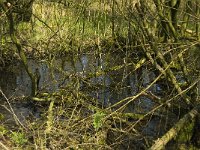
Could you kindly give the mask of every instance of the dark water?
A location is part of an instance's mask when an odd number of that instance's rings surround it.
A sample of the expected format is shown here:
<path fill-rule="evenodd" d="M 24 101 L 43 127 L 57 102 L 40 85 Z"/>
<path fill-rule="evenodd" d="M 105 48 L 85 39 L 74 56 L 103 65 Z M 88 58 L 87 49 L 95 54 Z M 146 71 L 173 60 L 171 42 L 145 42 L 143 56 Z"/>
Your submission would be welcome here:
<path fill-rule="evenodd" d="M 71 81 L 65 78 L 66 74 L 75 74 L 83 77 L 90 73 L 95 73 L 95 71 L 100 70 L 100 71 L 106 69 L 107 65 L 111 66 L 114 62 L 109 59 L 109 64 L 108 63 L 105 58 L 96 58 L 92 56 L 87 55 L 83 55 L 75 60 L 74 63 L 69 59 L 53 59 L 50 63 L 46 61 L 37 61 L 29 59 L 28 62 L 29 66 L 33 72 L 38 68 L 41 76 L 39 83 L 39 92 L 53 92 L 64 86 L 67 86 Z M 133 72 L 127 76 L 125 71 L 117 72 L 115 71 L 114 75 L 110 74 L 102 75 L 94 77 L 91 77 L 89 81 L 94 85 L 98 85 L 99 84 L 103 85 L 102 88 L 99 88 L 90 92 L 91 96 L 96 98 L 106 107 L 110 106 L 118 101 L 130 96 L 136 95 L 138 92 L 138 83 L 141 79 L 139 86 L 143 86 L 145 88 L 155 77 L 154 73 L 150 72 L 147 68 L 142 68 L 141 73 Z M 14 64 L 8 69 L 10 70 L 0 72 L 0 86 L 2 91 L 9 101 L 13 98 L 27 96 L 31 93 L 31 84 L 30 79 L 23 67 L 19 62 L 18 64 Z M 125 110 L 125 112 L 129 112 L 140 113 L 144 114 L 154 107 L 154 102 L 147 98 L 142 97 L 134 103 L 130 103 Z M 39 114 L 33 114 L 33 110 L 30 106 L 25 103 L 17 102 L 10 102 L 13 110 L 22 123 L 31 113 L 36 116 Z M 145 128 L 141 131 L 150 136 L 158 133 L 154 132 L 158 129 L 156 125 L 160 124 L 159 119 L 154 118 Z M 10 109 L 5 98 L 2 95 L 0 105 L 0 112 L 5 115 L 5 118 L 10 118 L 6 121 L 12 120 L 13 117 L 9 111 L 5 109 L 5 105 L 9 109 Z M 161 90 L 159 86 L 155 84 L 150 89 L 151 92 L 158 92 Z M 84 87 L 83 83 L 80 81 L 80 88 Z M 111 88 L 114 84 L 115 88 Z"/>

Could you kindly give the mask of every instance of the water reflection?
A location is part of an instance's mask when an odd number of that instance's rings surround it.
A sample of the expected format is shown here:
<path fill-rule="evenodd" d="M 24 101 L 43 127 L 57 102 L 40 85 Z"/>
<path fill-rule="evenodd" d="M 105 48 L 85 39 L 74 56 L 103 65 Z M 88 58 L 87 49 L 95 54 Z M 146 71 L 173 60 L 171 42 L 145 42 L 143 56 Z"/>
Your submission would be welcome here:
<path fill-rule="evenodd" d="M 54 59 L 50 62 L 41 61 L 41 62 L 30 59 L 28 61 L 29 66 L 33 72 L 38 68 L 38 70 L 41 76 L 39 83 L 39 92 L 53 92 L 59 90 L 60 86 L 64 87 L 70 84 L 70 82 L 74 82 L 68 76 L 66 79 L 66 74 L 70 76 L 76 75 L 82 78 L 87 77 L 88 73 L 94 73 L 94 76 L 89 79 L 90 84 L 98 88 L 91 89 L 88 93 L 92 96 L 96 98 L 102 105 L 102 107 L 107 107 L 114 104 L 120 100 L 124 99 L 124 98 L 136 95 L 139 91 L 139 89 L 147 87 L 155 78 L 155 74 L 147 69 L 148 68 L 143 67 L 140 72 L 131 72 L 117 70 L 112 73 L 108 73 L 100 75 L 95 76 L 95 72 L 103 72 L 107 68 L 117 63 L 113 62 L 113 60 L 105 58 L 102 54 L 101 57 L 95 57 L 88 55 L 82 55 L 74 62 L 70 61 L 70 59 Z M 3 91 L 8 97 L 13 96 L 13 97 L 20 96 L 26 96 L 30 95 L 31 91 L 31 83 L 30 79 L 28 75 L 21 64 L 17 64 L 12 72 L 1 72 L 1 76 L 0 85 Z M 150 99 L 142 97 L 135 102 L 130 103 L 127 107 L 126 112 L 147 112 L 153 107 L 154 103 Z M 156 83 L 148 90 L 154 93 L 161 90 L 161 89 Z M 79 80 L 79 89 L 87 88 L 81 80 Z"/>

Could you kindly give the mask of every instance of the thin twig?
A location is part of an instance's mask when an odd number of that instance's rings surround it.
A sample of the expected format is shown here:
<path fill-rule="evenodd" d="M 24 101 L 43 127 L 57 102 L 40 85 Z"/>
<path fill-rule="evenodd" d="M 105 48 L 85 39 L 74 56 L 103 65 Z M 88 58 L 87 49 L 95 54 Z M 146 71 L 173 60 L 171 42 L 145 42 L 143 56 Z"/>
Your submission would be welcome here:
<path fill-rule="evenodd" d="M 0 92 L 6 100 L 7 104 L 8 103 L 10 110 L 9 111 L 13 116 L 14 119 L 16 123 L 20 125 L 25 129 L 27 128 L 21 123 L 21 122 L 18 118 L 13 109 L 10 102 L 9 101 L 9 100 L 1 89 L 0 87 Z"/>
<path fill-rule="evenodd" d="M 6 150 L 11 150 L 6 146 L 5 146 L 0 140 L 0 147 Z"/>

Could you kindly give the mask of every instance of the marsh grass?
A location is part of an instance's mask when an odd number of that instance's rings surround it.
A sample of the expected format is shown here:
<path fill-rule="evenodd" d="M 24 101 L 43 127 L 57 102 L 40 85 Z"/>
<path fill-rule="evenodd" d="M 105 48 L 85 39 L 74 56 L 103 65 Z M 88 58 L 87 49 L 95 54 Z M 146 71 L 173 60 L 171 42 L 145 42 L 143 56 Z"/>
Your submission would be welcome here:
<path fill-rule="evenodd" d="M 64 47 L 68 45 L 68 47 L 70 42 L 76 43 L 77 46 L 80 42 L 85 43 L 90 38 L 94 39 L 90 36 L 94 36 L 98 29 L 98 28 L 94 26 L 92 22 L 87 21 L 87 19 L 84 19 L 81 10 L 76 9 L 76 15 L 72 8 L 63 8 L 63 6 L 55 3 L 50 3 L 44 2 L 41 4 L 34 4 L 33 8 L 34 10 L 33 12 L 34 14 L 32 22 L 32 31 L 29 27 L 30 33 L 31 31 L 30 35 L 24 35 L 26 36 L 30 36 L 34 42 L 43 41 L 43 42 L 51 45 L 53 41 L 53 43 L 61 46 L 64 45 Z M 54 51 L 59 51 L 59 48 L 58 49 Z M 22 29 L 24 29 L 23 26 Z M 48 48 L 51 49 L 51 47 Z"/>
<path fill-rule="evenodd" d="M 177 55 L 188 52 L 189 48 L 188 44 L 192 45 L 196 42 L 173 41 L 173 37 L 168 41 L 164 41 L 161 32 L 162 25 L 159 16 L 155 10 L 154 2 L 143 1 L 148 7 L 148 11 L 141 12 L 135 9 L 135 5 L 136 1 L 118 0 L 104 1 L 106 0 L 97 0 L 89 1 L 85 0 L 69 1 L 69 5 L 64 5 L 57 3 L 38 0 L 33 4 L 33 15 L 30 23 L 20 23 L 16 25 L 16 29 L 17 35 L 20 40 L 27 55 L 39 60 L 47 62 L 48 66 L 51 70 L 51 80 L 56 82 L 54 74 L 54 70 L 63 73 L 65 78 L 71 81 L 65 86 L 61 87 L 56 92 L 44 93 L 39 93 L 36 98 L 37 102 L 41 107 L 41 116 L 38 118 L 31 117 L 26 119 L 25 129 L 22 130 L 24 134 L 19 139 L 13 134 L 15 143 L 19 143 L 24 144 L 28 147 L 35 149 L 123 149 L 146 149 L 155 142 L 153 141 L 161 135 L 160 131 L 167 131 L 179 118 L 176 116 L 173 123 L 168 116 L 168 112 L 172 112 L 176 109 L 180 110 L 179 101 L 184 101 L 183 97 L 179 97 L 182 92 L 176 90 L 169 79 L 170 75 L 165 76 L 168 69 L 172 68 L 172 64 L 178 64 Z M 90 54 L 94 61 L 90 65 L 94 67 L 91 73 L 86 72 L 86 74 L 77 71 L 75 64 L 82 54 Z M 98 95 L 93 97 L 90 94 L 99 90 L 103 91 L 107 88 L 117 94 L 113 96 L 115 103 L 110 104 L 106 109 L 102 102 L 98 102 Z M 151 119 L 160 118 L 159 122 L 156 127 L 155 136 L 145 135 L 143 130 L 150 125 Z M 68 59 L 73 67 L 73 71 L 67 71 L 57 64 L 55 60 L 61 57 Z M 165 88 L 162 94 L 155 95 L 147 91 L 156 84 L 163 83 Z M 155 71 L 155 75 L 147 85 L 143 85 L 145 70 Z M 146 97 L 155 102 L 154 108 L 145 113 L 143 107 L 149 107 L 146 101 L 142 103 L 140 97 Z M 134 85 L 128 84 L 132 74 L 137 74 L 137 83 Z M 181 67 L 174 67 L 173 75 L 172 79 L 176 79 L 177 72 L 184 74 L 181 70 Z M 113 82 L 110 87 L 107 87 L 104 76 L 109 76 Z M 133 108 L 137 108 L 138 114 L 134 112 L 126 113 L 128 107 Z M 99 77 L 102 82 L 96 84 L 90 79 Z M 7 46 L 5 41 L 9 41 L 9 36 L 2 40 L 2 44 Z M 185 138 L 187 136 L 181 135 L 179 139 L 190 140 Z M 194 29 L 192 24 L 189 23 L 188 29 Z M 126 97 L 121 96 L 124 92 L 127 88 Z M 103 66 L 99 63 L 103 57 L 104 62 Z M 19 126 L 17 126 L 13 133 L 18 133 L 17 131 Z M 9 137 L 8 141 L 13 141 L 13 137 Z M 136 88 L 133 95 L 131 88 Z M 186 56 L 183 61 L 189 62 Z M 28 143 L 24 142 L 23 139 L 28 139 Z M 188 63 L 184 66 L 190 68 Z M 3 136 L 8 136 L 6 131 Z M 6 48 L 5 52 L 10 51 Z M 161 56 L 166 59 L 160 59 Z M 127 93 L 132 94 L 129 97 Z M 191 135 L 191 128 L 189 131 Z"/>
<path fill-rule="evenodd" d="M 85 1 L 75 2 L 68 6 L 63 5 L 58 3 L 42 1 L 36 1 L 33 6 L 33 15 L 31 23 L 20 23 L 16 26 L 22 41 L 28 42 L 28 44 L 32 49 L 36 49 L 38 53 L 48 53 L 50 50 L 52 54 L 53 53 L 66 52 L 87 49 L 87 47 L 95 45 L 100 45 L 101 41 L 106 40 L 104 39 L 114 38 L 112 32 L 112 25 L 114 20 L 114 27 L 116 32 L 115 35 L 124 36 L 128 36 L 128 21 L 123 19 L 127 14 L 120 15 L 120 11 L 121 11 L 127 7 L 125 5 L 117 6 L 121 9 L 116 9 L 118 13 L 113 21 L 112 10 L 112 5 L 105 2 L 95 1 L 90 2 Z"/>

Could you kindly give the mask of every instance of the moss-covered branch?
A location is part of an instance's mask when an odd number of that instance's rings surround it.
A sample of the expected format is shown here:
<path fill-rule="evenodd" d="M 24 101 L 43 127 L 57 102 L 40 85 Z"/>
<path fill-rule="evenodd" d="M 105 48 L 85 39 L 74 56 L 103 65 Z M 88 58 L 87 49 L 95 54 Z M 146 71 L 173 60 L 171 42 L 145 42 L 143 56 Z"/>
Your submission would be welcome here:
<path fill-rule="evenodd" d="M 173 39 L 177 39 L 178 36 L 176 30 L 174 26 L 175 23 L 176 25 L 177 19 L 174 23 L 171 18 L 176 19 L 177 17 L 177 11 L 175 7 L 179 6 L 178 2 L 176 1 L 174 2 L 175 4 L 174 8 L 173 6 L 171 10 L 176 13 L 172 14 L 171 13 L 170 11 L 168 15 L 164 15 L 163 11 L 164 11 L 161 6 L 162 6 L 161 1 L 159 0 L 153 0 L 158 12 L 158 14 L 160 18 L 164 33 L 165 33 L 165 41 L 169 36 L 170 35 L 171 35 L 175 38 Z M 172 16 L 173 14 L 173 18 Z"/>
<path fill-rule="evenodd" d="M 15 27 L 14 27 L 15 25 L 12 12 L 12 8 L 11 4 L 6 2 L 5 0 L 1 0 L 0 2 L 0 6 L 6 14 L 7 18 L 9 22 L 9 28 L 10 36 L 12 41 L 15 45 L 17 49 L 19 55 L 26 71 L 28 74 L 31 80 L 32 89 L 31 90 L 31 96 L 35 96 L 36 94 L 37 87 L 36 83 L 37 79 L 33 72 L 31 70 L 28 66 L 27 59 L 24 52 L 22 48 L 22 46 L 20 42 L 17 38 L 15 34 Z"/>
<path fill-rule="evenodd" d="M 164 148 L 168 142 L 176 136 L 183 127 L 191 122 L 191 120 L 194 120 L 197 115 L 200 111 L 200 105 L 198 105 L 187 114 L 174 125 L 167 133 L 156 141 L 155 142 L 154 146 L 153 144 L 152 147 L 148 150 L 160 150 Z"/>
<path fill-rule="evenodd" d="M 197 17 L 196 22 L 196 32 L 197 40 L 199 40 L 200 32 L 199 34 L 200 30 L 199 32 L 200 26 L 200 22 L 199 24 L 200 20 L 199 22 L 200 16 L 200 4 L 199 0 L 196 0 L 196 19 Z"/>

